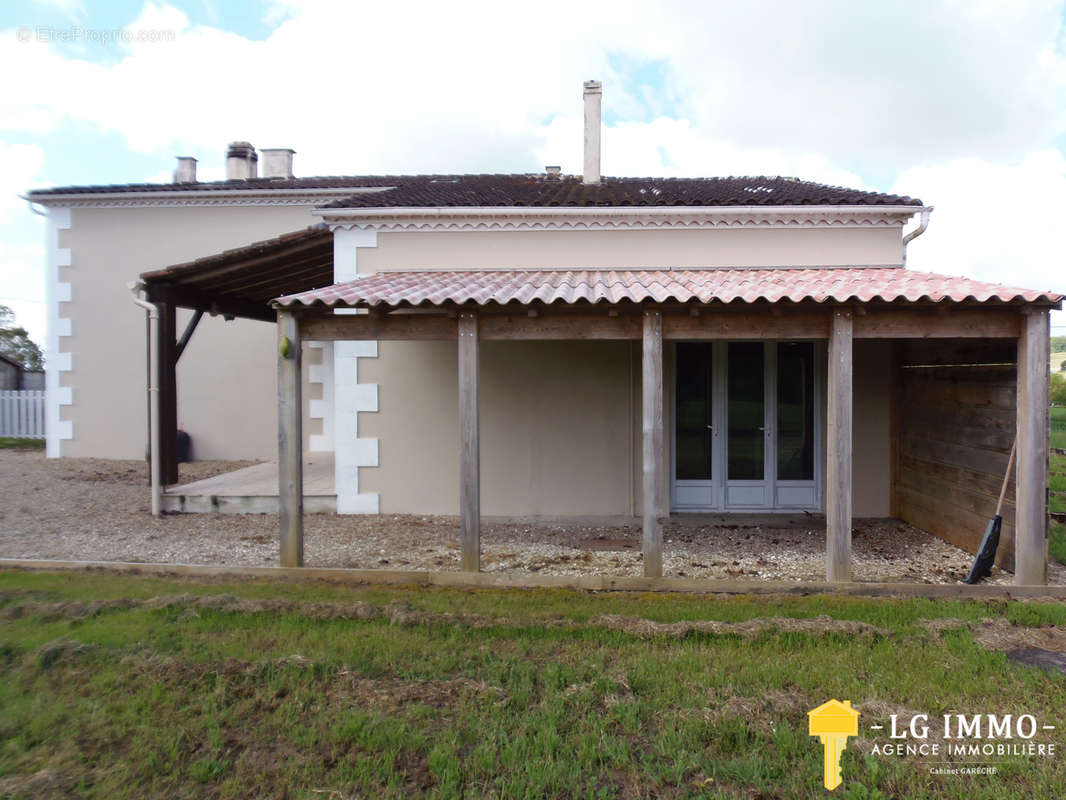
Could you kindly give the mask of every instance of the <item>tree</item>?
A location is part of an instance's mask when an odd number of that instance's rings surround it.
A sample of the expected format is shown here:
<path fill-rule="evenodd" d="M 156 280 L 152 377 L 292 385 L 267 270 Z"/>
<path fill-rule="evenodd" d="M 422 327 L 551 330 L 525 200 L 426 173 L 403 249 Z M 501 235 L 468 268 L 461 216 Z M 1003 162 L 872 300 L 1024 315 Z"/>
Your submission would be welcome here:
<path fill-rule="evenodd" d="M 32 340 L 24 327 L 16 325 L 13 311 L 5 305 L 0 305 L 0 353 L 20 363 L 28 370 L 42 370 L 44 366 L 44 358 L 40 347 Z"/>
<path fill-rule="evenodd" d="M 1050 378 L 1050 401 L 1052 405 L 1066 405 L 1066 376 L 1057 373 L 1053 373 Z"/>

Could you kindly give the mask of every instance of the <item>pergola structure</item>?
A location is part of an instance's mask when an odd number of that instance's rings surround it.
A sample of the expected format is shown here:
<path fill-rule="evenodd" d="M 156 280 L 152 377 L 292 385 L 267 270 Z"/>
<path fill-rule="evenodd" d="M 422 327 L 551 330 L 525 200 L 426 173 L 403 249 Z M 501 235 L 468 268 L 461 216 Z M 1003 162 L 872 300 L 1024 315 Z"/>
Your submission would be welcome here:
<path fill-rule="evenodd" d="M 148 300 L 159 308 L 159 356 L 150 383 L 159 388 L 161 411 L 160 428 L 161 477 L 163 486 L 178 483 L 178 461 L 177 363 L 204 313 L 273 323 L 277 316 L 269 303 L 279 295 L 329 285 L 333 279 L 333 235 L 326 225 L 319 224 L 303 230 L 140 275 Z M 181 337 L 177 336 L 177 308 L 191 309 L 194 313 Z"/>
<path fill-rule="evenodd" d="M 662 576 L 662 528 L 667 509 L 664 493 L 664 343 L 673 340 L 821 340 L 828 346 L 825 508 L 827 527 L 826 575 L 829 582 L 851 579 L 853 380 L 853 341 L 861 339 L 980 341 L 1017 358 L 1017 464 L 1014 568 L 1018 585 L 1046 584 L 1046 523 L 1049 309 L 1060 305 L 1061 297 L 900 269 L 835 269 L 819 270 L 515 270 L 387 272 L 279 299 L 272 304 L 277 313 L 278 349 L 279 499 L 282 566 L 303 565 L 301 346 L 305 340 L 445 340 L 458 342 L 459 443 L 462 570 L 476 572 L 480 565 L 479 354 L 481 341 L 613 339 L 642 342 L 643 558 L 645 577 Z"/>

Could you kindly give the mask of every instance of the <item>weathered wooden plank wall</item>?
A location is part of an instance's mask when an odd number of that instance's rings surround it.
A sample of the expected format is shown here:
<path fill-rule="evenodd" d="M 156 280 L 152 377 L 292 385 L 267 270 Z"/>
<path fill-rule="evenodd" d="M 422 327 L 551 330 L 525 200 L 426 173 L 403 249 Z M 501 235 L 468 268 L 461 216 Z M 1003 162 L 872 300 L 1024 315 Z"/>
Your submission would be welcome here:
<path fill-rule="evenodd" d="M 898 378 L 900 386 L 895 498 L 898 517 L 973 553 L 977 550 L 988 522 L 993 515 L 1015 433 L 1016 417 L 1016 369 L 1006 349 L 989 346 L 985 351 L 972 350 L 943 357 L 947 344 L 913 342 L 902 348 Z M 1001 567 L 1014 570 L 1014 484 L 1012 476 L 1003 510 L 1003 530 L 996 561 Z M 911 366 L 917 364 L 940 364 L 956 362 L 964 366 Z"/>

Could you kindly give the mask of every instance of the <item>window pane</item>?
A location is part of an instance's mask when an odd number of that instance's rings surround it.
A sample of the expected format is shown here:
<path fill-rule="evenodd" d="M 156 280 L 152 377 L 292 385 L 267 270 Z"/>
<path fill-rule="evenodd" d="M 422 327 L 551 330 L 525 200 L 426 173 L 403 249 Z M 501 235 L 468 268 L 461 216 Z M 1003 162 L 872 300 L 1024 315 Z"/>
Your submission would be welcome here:
<path fill-rule="evenodd" d="M 712 345 L 701 343 L 679 343 L 677 347 L 676 382 L 676 479 L 681 480 L 710 480 L 712 475 L 711 456 L 711 407 Z"/>
<path fill-rule="evenodd" d="M 760 342 L 731 342 L 728 346 L 728 479 L 733 480 L 760 480 L 764 478 L 764 345 Z"/>
<path fill-rule="evenodd" d="M 779 480 L 814 480 L 814 343 L 783 342 L 778 345 L 777 408 L 777 467 Z"/>

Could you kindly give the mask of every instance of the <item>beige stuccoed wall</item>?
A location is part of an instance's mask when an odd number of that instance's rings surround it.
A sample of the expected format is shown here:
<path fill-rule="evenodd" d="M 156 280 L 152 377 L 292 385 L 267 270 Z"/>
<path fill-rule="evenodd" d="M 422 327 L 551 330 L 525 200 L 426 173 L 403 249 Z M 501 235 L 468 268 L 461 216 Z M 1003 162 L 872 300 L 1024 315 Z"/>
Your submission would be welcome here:
<path fill-rule="evenodd" d="M 507 516 L 630 515 L 640 508 L 639 348 L 623 342 L 492 342 L 483 344 L 481 378 L 483 514 Z M 401 232 L 379 234 L 376 247 L 358 249 L 358 269 L 361 274 L 397 269 L 526 267 L 567 265 L 576 267 L 846 265 L 900 264 L 902 256 L 900 228 L 861 229 L 752 229 L 613 231 Z M 379 384 L 379 411 L 359 413 L 359 436 L 379 439 L 379 466 L 359 468 L 359 492 L 379 492 L 382 513 L 458 513 L 458 426 L 456 351 L 454 343 L 382 342 L 378 358 L 360 359 L 360 381 Z M 875 367 L 881 351 L 865 343 L 857 343 L 855 493 L 853 506 L 856 517 L 888 515 L 888 393 Z M 673 380 L 670 353 L 666 354 L 666 381 Z"/>
<path fill-rule="evenodd" d="M 638 385 L 639 361 L 632 343 L 610 342 L 485 343 L 482 368 L 483 510 L 499 515 L 633 514 L 635 487 L 639 487 Z M 140 273 L 297 229 L 316 221 L 307 207 L 242 207 L 73 209 L 71 229 L 61 233 L 60 246 L 72 248 L 72 267 L 60 269 L 60 280 L 72 283 L 72 299 L 59 313 L 72 319 L 72 336 L 61 341 L 62 349 L 73 353 L 73 370 L 60 375 L 62 385 L 73 387 L 73 405 L 61 407 L 61 416 L 74 422 L 74 439 L 62 442 L 62 455 L 131 458 L 143 457 L 145 422 L 143 312 L 131 303 L 125 284 Z M 456 233 L 382 233 L 375 248 L 359 249 L 359 272 L 431 267 L 606 266 L 822 265 L 900 263 L 900 229 L 820 230 L 540 231 Z M 384 342 L 378 358 L 360 359 L 360 382 L 379 384 L 380 411 L 359 414 L 359 436 L 379 438 L 380 467 L 360 469 L 360 492 L 380 492 L 382 512 L 455 513 L 457 508 L 457 397 L 455 343 Z M 270 324 L 205 317 L 179 364 L 179 420 L 193 437 L 195 458 L 272 458 L 276 455 L 275 332 Z M 856 375 L 856 516 L 888 514 L 887 392 L 877 393 L 878 374 Z M 857 369 L 869 372 L 876 359 L 857 357 Z M 319 427 L 305 418 L 305 437 Z M 304 382 L 306 398 L 316 392 Z M 178 333 L 189 314 L 181 313 Z"/>
<path fill-rule="evenodd" d="M 481 384 L 482 501 L 484 514 L 505 516 L 632 515 L 640 506 L 640 432 L 639 351 L 629 342 L 487 342 L 482 345 Z M 361 361 L 361 380 L 380 384 L 380 412 L 360 414 L 360 436 L 379 438 L 380 467 L 360 469 L 360 491 L 381 493 L 381 512 L 455 514 L 458 510 L 458 425 L 456 347 L 454 343 L 384 342 L 378 358 Z M 857 341 L 855 347 L 854 516 L 888 517 L 890 468 L 888 343 Z M 669 385 L 673 379 L 672 347 L 667 345 L 664 381 Z M 666 407 L 667 432 L 672 416 Z"/>
<path fill-rule="evenodd" d="M 61 407 L 61 418 L 73 421 L 74 438 L 61 443 L 61 455 L 143 459 L 146 427 L 144 311 L 132 304 L 126 284 L 145 271 L 186 261 L 315 224 L 309 206 L 219 207 L 163 208 L 74 208 L 71 229 L 61 232 L 60 246 L 71 248 L 71 267 L 60 268 L 59 281 L 70 281 L 72 302 L 61 304 L 60 315 L 72 319 L 72 336 L 60 339 L 61 350 L 73 352 L 72 371 L 61 373 L 61 385 L 73 387 L 73 405 Z M 205 315 L 180 361 L 178 371 L 179 421 L 193 438 L 194 458 L 260 459 L 276 457 L 276 370 L 274 325 L 241 319 L 231 322 Z M 191 314 L 180 312 L 178 335 Z"/>
<path fill-rule="evenodd" d="M 530 516 L 631 514 L 631 395 L 625 390 L 630 381 L 627 342 L 567 342 L 487 342 L 482 344 L 480 373 L 482 510 L 485 515 Z M 382 342 L 377 359 L 366 359 L 360 363 L 360 380 L 379 383 L 380 412 L 360 414 L 360 436 L 379 438 L 380 467 L 360 469 L 360 491 L 380 493 L 382 513 L 458 513 L 458 433 L 457 352 L 456 343 Z"/>
<path fill-rule="evenodd" d="M 821 266 L 901 265 L 903 253 L 899 226 L 857 229 L 842 228 L 822 229 L 779 228 L 693 229 L 627 231 L 578 230 L 548 231 L 396 232 L 378 234 L 378 247 L 359 251 L 359 273 L 398 269 L 459 268 L 503 268 L 557 266 L 596 267 Z"/>

